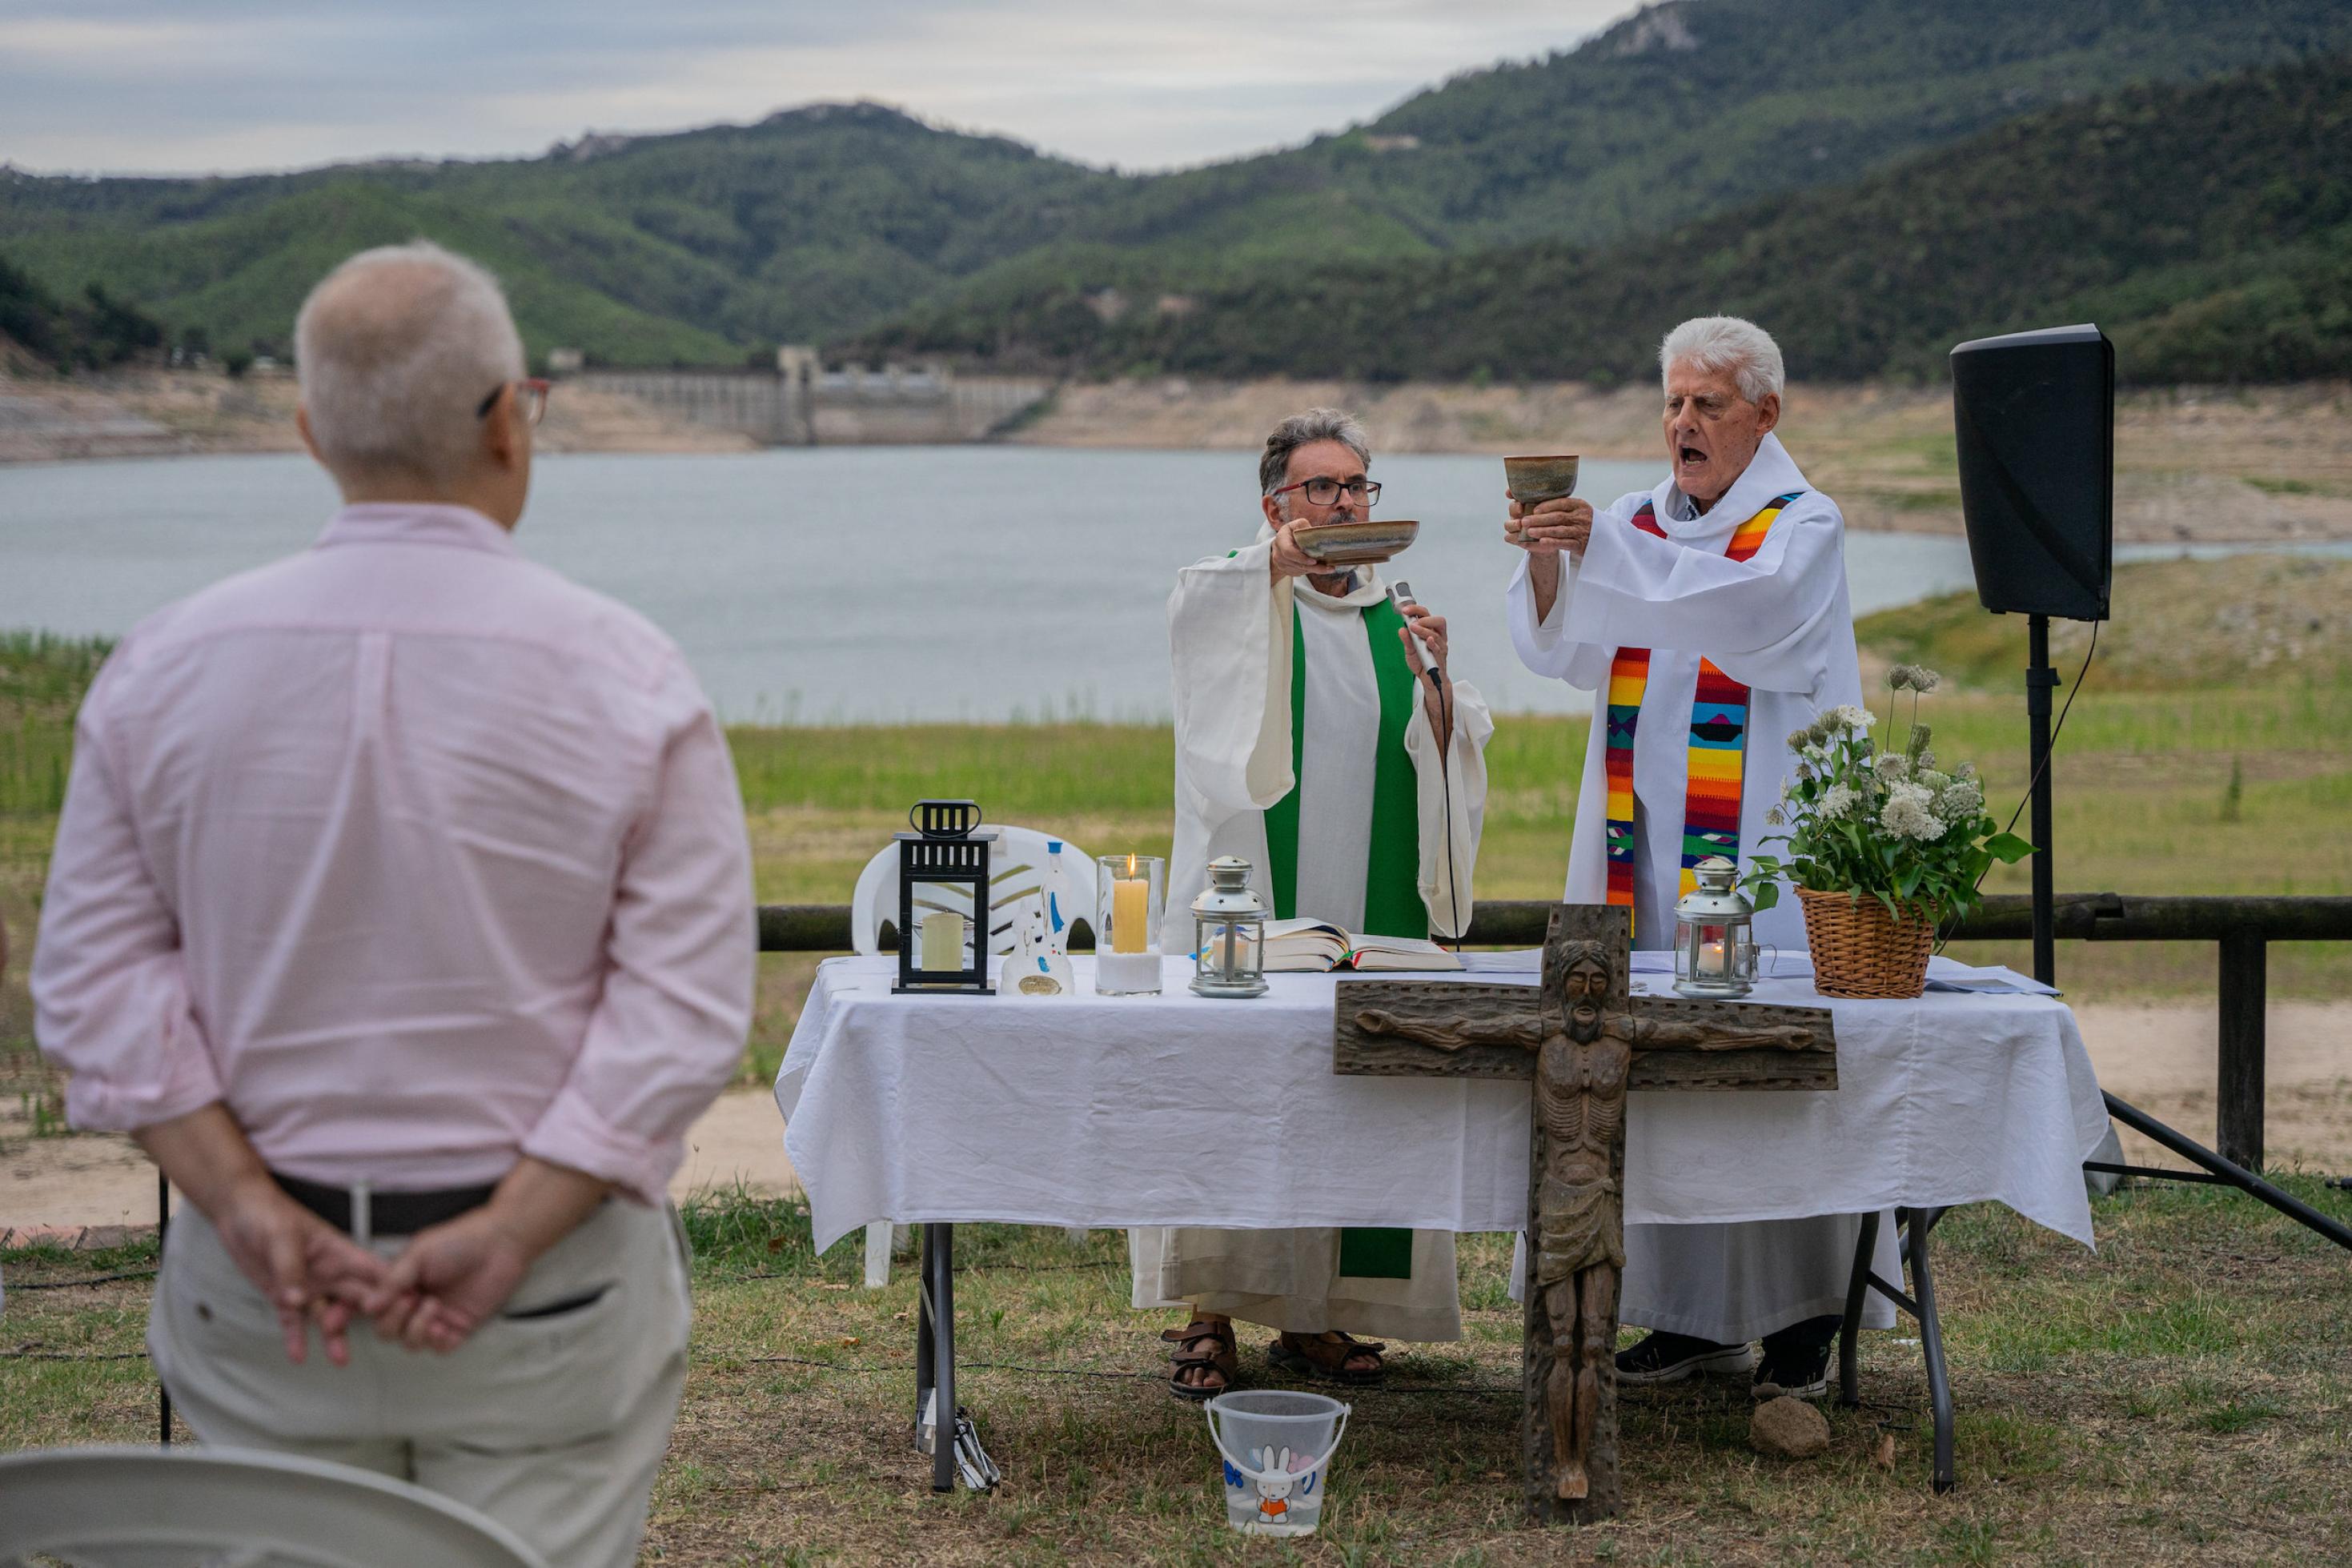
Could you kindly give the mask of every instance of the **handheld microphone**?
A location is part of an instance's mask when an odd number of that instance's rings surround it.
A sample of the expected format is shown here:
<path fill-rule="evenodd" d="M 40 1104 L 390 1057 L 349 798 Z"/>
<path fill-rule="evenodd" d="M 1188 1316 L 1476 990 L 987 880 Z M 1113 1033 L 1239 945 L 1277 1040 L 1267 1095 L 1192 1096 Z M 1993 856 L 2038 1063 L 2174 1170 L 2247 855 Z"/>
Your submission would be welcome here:
<path fill-rule="evenodd" d="M 1444 789 L 1448 886 L 1450 896 L 1459 898 L 1458 873 L 1454 866 L 1450 764 L 1441 768 Z M 1438 700 L 1444 728 L 1451 732 L 1454 721 L 1450 689 L 1439 666 L 1433 661 L 1423 667 Z M 1389 596 L 1400 611 L 1419 604 L 1407 580 L 1400 580 L 1391 584 Z M 1461 947 L 1461 932 L 1453 935 L 1455 952 Z"/>
<path fill-rule="evenodd" d="M 1390 591 L 1391 601 L 1400 610 L 1419 604 L 1408 581 L 1401 580 L 1392 584 Z M 1444 680 L 1439 667 L 1433 662 L 1424 665 L 1423 672 L 1433 686 L 1444 692 Z"/>

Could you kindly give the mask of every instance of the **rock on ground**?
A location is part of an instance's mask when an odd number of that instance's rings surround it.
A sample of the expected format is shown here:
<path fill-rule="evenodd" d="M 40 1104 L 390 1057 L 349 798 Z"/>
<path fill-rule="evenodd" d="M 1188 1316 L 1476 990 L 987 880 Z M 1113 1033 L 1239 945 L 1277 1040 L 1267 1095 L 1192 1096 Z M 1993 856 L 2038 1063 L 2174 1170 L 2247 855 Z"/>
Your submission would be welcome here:
<path fill-rule="evenodd" d="M 1831 1443 L 1827 1418 L 1810 1403 L 1785 1395 L 1757 1405 L 1751 1416 L 1750 1445 L 1766 1455 L 1791 1458 L 1810 1458 L 1825 1452 Z"/>

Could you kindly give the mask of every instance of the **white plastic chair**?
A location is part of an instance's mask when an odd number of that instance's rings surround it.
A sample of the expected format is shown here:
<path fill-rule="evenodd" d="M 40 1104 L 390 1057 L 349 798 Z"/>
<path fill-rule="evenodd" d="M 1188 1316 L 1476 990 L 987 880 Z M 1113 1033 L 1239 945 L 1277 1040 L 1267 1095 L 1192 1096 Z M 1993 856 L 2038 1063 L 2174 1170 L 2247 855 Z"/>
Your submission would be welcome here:
<path fill-rule="evenodd" d="M 997 958 L 1017 947 L 1029 906 L 1042 898 L 1054 894 L 1067 925 L 1084 920 L 1090 933 L 1097 929 L 1095 863 L 1078 845 L 1031 829 L 984 822 L 998 837 L 991 848 L 991 900 L 987 952 Z M 898 920 L 898 845 L 894 842 L 875 854 L 859 874 L 851 903 L 853 948 L 859 955 L 878 955 L 883 926 Z M 896 1230 L 889 1221 L 875 1221 L 866 1227 L 864 1283 L 870 1290 L 887 1285 Z M 1055 843 L 1060 844 L 1061 874 L 1057 880 L 1050 871 Z M 1083 1244 L 1087 1232 L 1082 1228 L 1067 1228 L 1072 1241 Z M 910 939 L 906 932 L 898 934 L 901 943 Z"/>
<path fill-rule="evenodd" d="M 377 1568 L 429 1563 L 440 1568 L 549 1568 L 544 1560 L 508 1529 L 466 1505 L 383 1475 L 299 1455 L 208 1447 L 93 1447 L 27 1451 L 0 1457 L 0 1563 L 18 1563 L 37 1554 L 81 1568 L 185 1568 L 194 1563 L 236 1564 L 237 1568 Z"/>

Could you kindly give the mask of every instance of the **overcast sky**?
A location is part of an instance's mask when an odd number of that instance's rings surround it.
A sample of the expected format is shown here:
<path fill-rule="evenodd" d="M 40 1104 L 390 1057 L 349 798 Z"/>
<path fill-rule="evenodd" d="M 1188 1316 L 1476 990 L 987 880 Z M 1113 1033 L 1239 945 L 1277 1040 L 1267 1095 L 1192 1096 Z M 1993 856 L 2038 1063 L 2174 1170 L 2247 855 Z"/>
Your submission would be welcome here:
<path fill-rule="evenodd" d="M 1421 87 L 1467 68 L 1565 49 L 1633 6 L 1632 0 L 1351 0 L 1344 5 L 1282 7 L 1259 0 L 404 0 L 361 5 L 268 0 L 0 0 L 0 161 L 41 172 L 200 172 L 281 169 L 372 157 L 534 155 L 586 130 L 646 131 L 750 120 L 803 102 L 876 99 L 955 128 L 1002 132 L 1090 163 L 1146 170 L 1187 164 L 1288 144 L 1370 118 Z"/>

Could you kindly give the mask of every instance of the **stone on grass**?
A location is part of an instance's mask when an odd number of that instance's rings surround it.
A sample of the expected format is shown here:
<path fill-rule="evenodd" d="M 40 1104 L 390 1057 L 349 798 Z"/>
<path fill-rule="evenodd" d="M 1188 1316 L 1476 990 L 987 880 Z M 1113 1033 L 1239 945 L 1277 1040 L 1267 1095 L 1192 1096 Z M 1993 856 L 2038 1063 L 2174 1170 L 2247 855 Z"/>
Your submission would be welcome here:
<path fill-rule="evenodd" d="M 1783 1396 L 1758 1404 L 1751 1417 L 1750 1446 L 1769 1456 L 1791 1458 L 1810 1458 L 1825 1452 L 1831 1444 L 1827 1419 L 1811 1405 L 1796 1397 Z"/>

